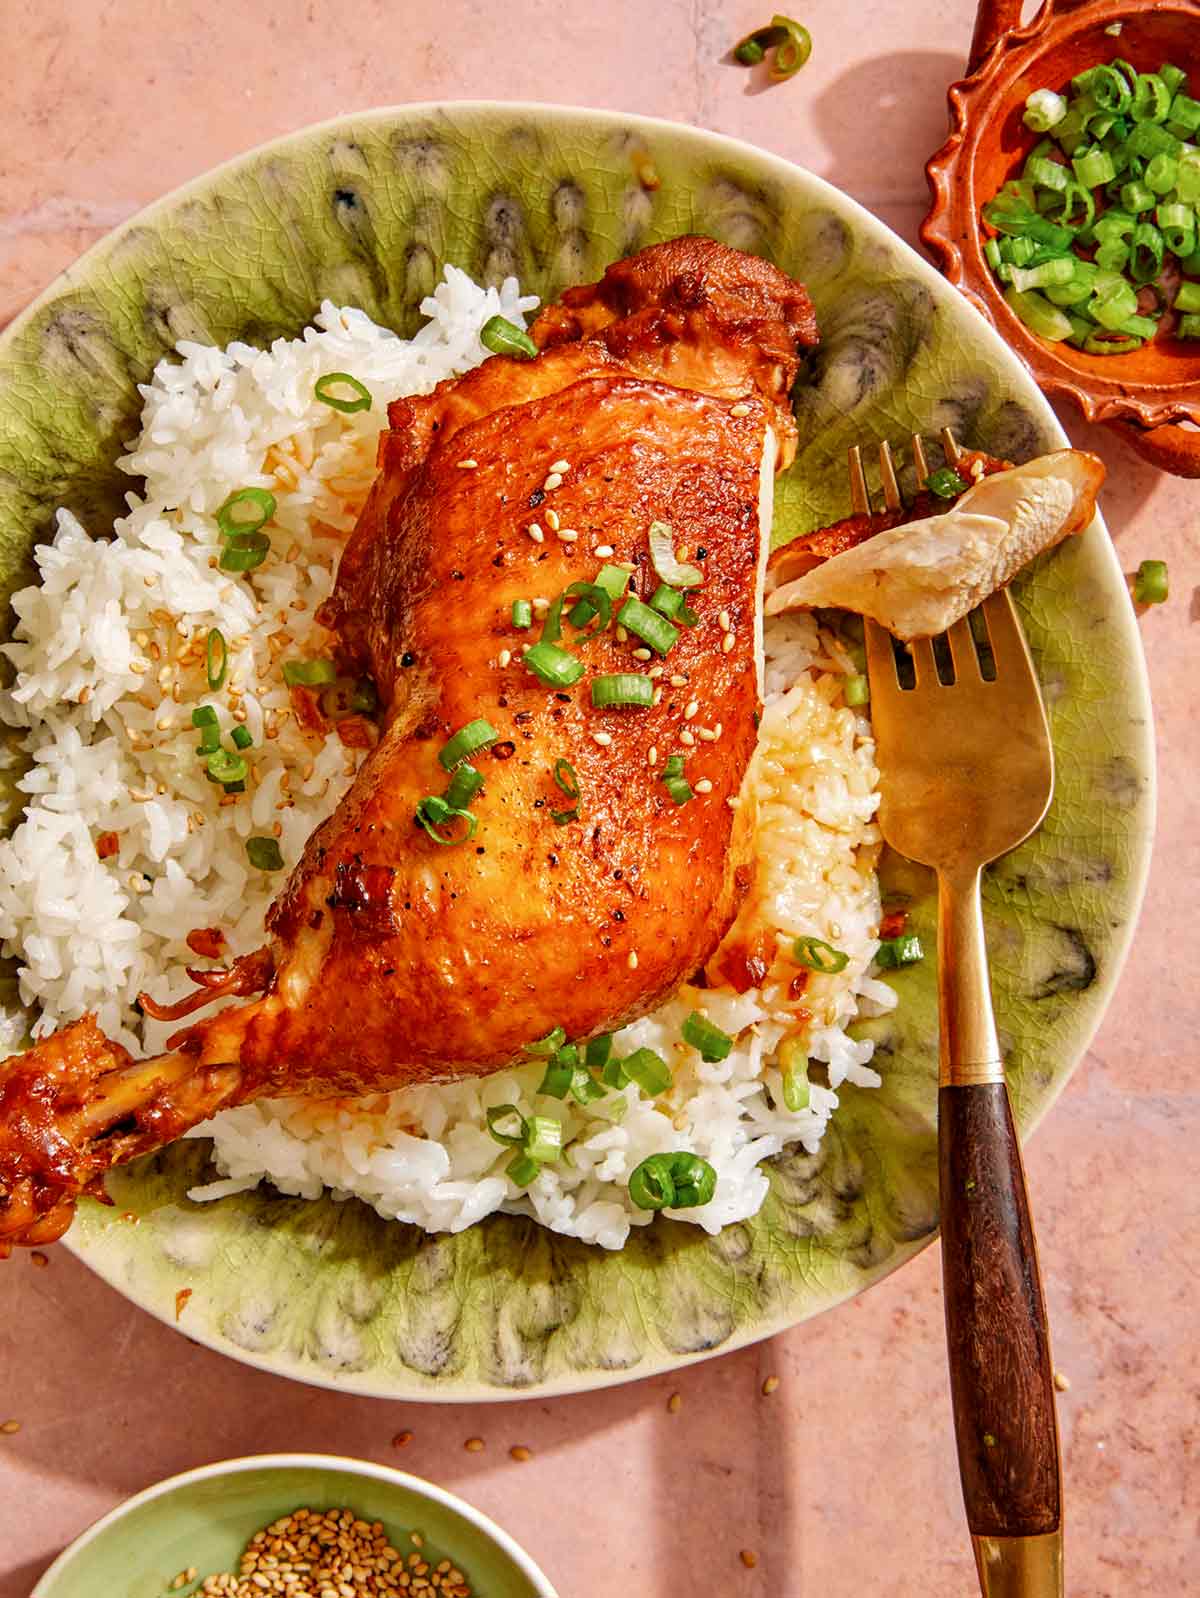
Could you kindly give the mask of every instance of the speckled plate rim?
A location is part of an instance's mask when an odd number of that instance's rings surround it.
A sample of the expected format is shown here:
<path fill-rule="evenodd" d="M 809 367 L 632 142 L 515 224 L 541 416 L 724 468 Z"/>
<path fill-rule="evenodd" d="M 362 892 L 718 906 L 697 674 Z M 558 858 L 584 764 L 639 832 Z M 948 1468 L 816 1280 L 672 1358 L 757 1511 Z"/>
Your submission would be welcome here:
<path fill-rule="evenodd" d="M 470 115 L 584 118 L 601 131 L 640 130 L 649 135 L 683 136 L 713 156 L 735 155 L 758 164 L 768 176 L 786 185 L 798 175 L 834 208 L 849 208 L 858 226 L 898 251 L 907 271 L 936 297 L 962 305 L 962 298 L 940 273 L 881 220 L 826 179 L 745 141 L 666 119 L 546 102 L 465 99 L 408 103 L 351 112 L 305 126 L 251 148 L 188 181 L 137 212 L 81 255 L 0 333 L 0 345 L 20 332 L 39 310 L 100 261 L 134 228 L 152 225 L 158 215 L 242 168 L 317 135 L 366 124 L 384 126 L 396 118 L 436 117 L 451 109 Z M 473 1382 L 457 1383 L 452 1391 L 404 1390 L 348 1372 L 332 1378 L 286 1357 L 257 1354 L 207 1332 L 180 1326 L 167 1309 L 90 1258 L 87 1246 L 65 1237 L 62 1245 L 125 1298 L 191 1340 L 246 1365 L 318 1387 L 355 1396 L 428 1403 L 508 1402 L 589 1392 L 677 1370 L 758 1343 L 841 1304 L 888 1277 L 936 1239 L 937 1230 L 913 1242 L 898 1242 L 887 1261 L 874 1266 L 871 1279 L 794 1310 L 783 1310 L 729 1336 L 718 1348 L 693 1354 L 646 1354 L 636 1368 L 543 1379 L 534 1389 L 505 1390 Z M 1148 674 L 1132 609 L 1118 617 L 1132 671 L 1126 690 L 1140 711 L 1141 746 L 1128 748 L 1146 781 L 1142 811 L 1146 819 L 1129 872 L 1134 886 L 1128 914 L 1097 982 L 1097 1002 L 1073 1041 L 1070 1064 L 1060 1069 L 1032 1115 L 1021 1121 L 1021 1138 L 1029 1136 L 1060 1096 L 1099 1027 L 1124 967 L 1146 891 L 1156 812 L 1155 744 Z M 978 340 L 1063 446 L 1071 442 L 1032 375 L 978 311 Z M 1125 580 L 1102 515 L 1094 523 L 1104 534 L 1097 554 L 1115 587 Z"/>
<path fill-rule="evenodd" d="M 86 1528 L 54 1560 L 31 1591 L 30 1598 L 47 1598 L 56 1582 L 69 1571 L 70 1564 L 92 1543 L 133 1511 L 189 1485 L 233 1476 L 255 1470 L 324 1470 L 377 1480 L 432 1501 L 472 1524 L 497 1545 L 531 1583 L 541 1598 L 560 1598 L 557 1591 L 539 1567 L 511 1535 L 480 1510 L 462 1498 L 426 1480 L 378 1463 L 338 1455 L 292 1452 L 242 1456 L 197 1467 L 162 1480 L 125 1499 Z"/>

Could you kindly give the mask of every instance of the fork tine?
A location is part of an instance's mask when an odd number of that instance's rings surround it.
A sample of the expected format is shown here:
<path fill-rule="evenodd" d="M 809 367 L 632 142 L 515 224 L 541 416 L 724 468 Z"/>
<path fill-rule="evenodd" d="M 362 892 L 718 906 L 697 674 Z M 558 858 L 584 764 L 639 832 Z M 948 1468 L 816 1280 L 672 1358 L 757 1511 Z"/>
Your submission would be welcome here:
<path fill-rule="evenodd" d="M 864 618 L 866 658 L 872 698 L 878 700 L 886 691 L 899 692 L 899 686 L 892 637 L 882 626 L 868 618 Z"/>
<path fill-rule="evenodd" d="M 850 478 L 852 509 L 855 514 L 870 514 L 871 509 L 869 492 L 862 463 L 860 446 L 854 444 L 848 451 L 848 466 Z"/>
<path fill-rule="evenodd" d="M 981 607 L 986 621 L 988 635 L 994 657 L 997 676 L 1011 676 L 1024 669 L 1032 675 L 1032 663 L 1026 640 L 1009 592 L 1005 587 L 985 599 Z"/>
<path fill-rule="evenodd" d="M 908 646 L 913 663 L 916 683 L 919 687 L 936 687 L 939 682 L 936 660 L 934 655 L 932 640 L 928 638 L 920 638 L 911 641 Z"/>
<path fill-rule="evenodd" d="M 972 673 L 977 677 L 982 677 L 979 660 L 968 619 L 963 618 L 948 629 L 946 636 L 954 664 L 956 679 L 961 680 L 967 673 Z"/>
<path fill-rule="evenodd" d="M 896 477 L 892 455 L 889 443 L 883 439 L 878 447 L 881 482 L 885 504 L 889 510 L 899 510 L 902 506 L 902 501 Z"/>
<path fill-rule="evenodd" d="M 916 486 L 919 491 L 924 488 L 929 475 L 929 469 L 921 435 L 914 433 L 911 437 L 912 451 L 916 477 Z"/>
<path fill-rule="evenodd" d="M 953 468 L 957 469 L 961 459 L 961 450 L 950 428 L 945 426 L 941 431 L 941 439 L 948 464 Z"/>

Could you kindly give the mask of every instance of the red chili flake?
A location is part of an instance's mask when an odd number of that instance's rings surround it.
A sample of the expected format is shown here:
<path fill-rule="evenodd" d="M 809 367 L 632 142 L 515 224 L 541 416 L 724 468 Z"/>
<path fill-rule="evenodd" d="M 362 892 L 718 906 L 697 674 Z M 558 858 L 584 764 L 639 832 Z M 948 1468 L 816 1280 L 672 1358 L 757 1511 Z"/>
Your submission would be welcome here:
<path fill-rule="evenodd" d="M 177 1291 L 175 1297 L 175 1318 L 178 1323 L 182 1313 L 188 1302 L 193 1295 L 193 1290 L 189 1288 L 185 1288 Z"/>
<path fill-rule="evenodd" d="M 120 844 L 119 834 L 114 831 L 105 831 L 98 835 L 96 841 L 96 849 L 97 857 L 102 860 L 107 859 L 118 852 Z"/>
<path fill-rule="evenodd" d="M 413 1439 L 413 1433 L 409 1430 L 402 1430 L 393 1436 L 391 1442 L 393 1447 L 399 1449 L 407 1446 Z"/>
<path fill-rule="evenodd" d="M 222 930 L 216 927 L 195 928 L 188 934 L 185 941 L 192 952 L 201 958 L 217 959 L 222 957 L 225 943 L 225 936 Z"/>
<path fill-rule="evenodd" d="M 810 978 L 810 972 L 806 969 L 800 969 L 789 983 L 789 996 L 794 999 L 798 999 L 806 992 Z"/>
<path fill-rule="evenodd" d="M 900 909 L 887 912 L 883 917 L 880 924 L 878 936 L 882 940 L 892 939 L 904 934 L 909 913 L 905 910 Z"/>

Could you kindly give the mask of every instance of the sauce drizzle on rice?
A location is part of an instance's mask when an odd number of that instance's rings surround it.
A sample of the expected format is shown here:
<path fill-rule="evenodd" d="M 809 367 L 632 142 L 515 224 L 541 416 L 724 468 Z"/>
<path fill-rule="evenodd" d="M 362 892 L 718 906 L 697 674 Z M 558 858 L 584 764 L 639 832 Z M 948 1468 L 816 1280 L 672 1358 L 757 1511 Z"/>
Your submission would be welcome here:
<path fill-rule="evenodd" d="M 428 389 L 483 358 L 477 330 L 494 314 L 518 323 L 533 305 L 512 280 L 486 292 L 449 267 L 415 339 L 403 342 L 356 311 L 325 304 L 305 336 L 262 351 L 235 344 L 225 351 L 184 343 L 146 387 L 142 434 L 123 464 L 147 486 L 105 544 L 61 511 L 56 541 L 37 553 L 43 583 L 16 596 L 15 685 L 0 700 L 3 719 L 27 730 L 26 820 L 0 848 L 0 939 L 22 961 L 21 999 L 39 1010 L 38 1036 L 91 1008 L 111 1038 L 138 1053 L 162 1047 L 170 1027 L 132 1009 L 144 987 L 168 1010 L 192 992 L 186 966 L 210 951 L 202 930 L 223 927 L 225 963 L 254 949 L 277 882 L 248 865 L 244 840 L 268 831 L 291 868 L 316 824 L 335 807 L 364 753 L 357 739 L 297 716 L 282 661 L 327 655 L 329 636 L 314 619 L 375 472 L 375 444 L 389 399 Z M 486 1109 L 509 1102 L 534 1115 L 542 1063 L 471 1082 L 415 1088 L 362 1100 L 260 1102 L 223 1113 L 196 1134 L 213 1137 L 220 1178 L 192 1194 L 211 1199 L 270 1178 L 282 1191 L 315 1198 L 327 1187 L 432 1230 L 460 1230 L 499 1207 L 534 1214 L 544 1225 L 612 1248 L 651 1217 L 628 1202 L 627 1175 L 651 1152 L 691 1148 L 719 1173 L 715 1200 L 680 1216 L 714 1231 L 759 1209 L 767 1189 L 760 1163 L 794 1140 L 815 1151 L 845 1079 L 871 1086 L 870 1047 L 845 1034 L 859 1007 L 889 1007 L 892 991 L 868 975 L 878 920 L 874 770 L 868 723 L 840 702 L 847 656 L 807 615 L 767 623 L 767 695 L 757 759 L 759 886 L 725 943 L 756 949 L 751 986 L 686 987 L 666 1007 L 617 1034 L 618 1053 L 652 1047 L 673 1065 L 674 1087 L 656 1101 L 631 1086 L 585 1107 L 563 1105 L 565 1158 L 521 1194 L 503 1175 L 506 1154 L 486 1132 Z M 222 571 L 214 513 L 234 487 L 267 488 L 278 501 L 267 560 L 244 577 Z M 189 712 L 212 703 L 224 737 L 244 726 L 252 738 L 246 792 L 227 795 L 204 778 Z M 801 1112 L 783 1108 L 774 1050 L 797 1033 L 828 1074 Z M 787 951 L 796 935 L 825 938 L 850 955 L 845 970 L 797 985 Z M 696 1008 L 738 1040 L 726 1060 L 709 1065 L 679 1039 L 683 1019 Z M 343 415 L 313 399 L 314 382 L 329 371 L 353 372 L 374 398 L 370 409 Z M 208 690 L 204 647 L 213 626 L 228 640 L 228 673 L 219 693 Z M 694 738 L 720 738 L 719 716 L 698 706 Z M 7 1044 L 16 1047 L 26 1018 L 11 1016 Z"/>

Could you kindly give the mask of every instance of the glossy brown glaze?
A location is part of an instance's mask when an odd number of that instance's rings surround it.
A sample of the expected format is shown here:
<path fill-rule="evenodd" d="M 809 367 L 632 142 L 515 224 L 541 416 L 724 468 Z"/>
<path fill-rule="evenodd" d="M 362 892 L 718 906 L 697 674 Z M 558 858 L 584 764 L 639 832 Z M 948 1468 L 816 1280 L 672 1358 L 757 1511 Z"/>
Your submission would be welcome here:
<path fill-rule="evenodd" d="M 644 252 L 542 316 L 536 331 L 545 352 L 529 362 L 498 357 L 425 397 L 395 403 L 379 450 L 380 472 L 321 617 L 337 634 L 342 665 L 374 676 L 383 708 L 381 735 L 337 811 L 317 831 L 268 917 L 269 944 L 171 1012 L 181 1016 L 215 996 L 261 992 L 261 997 L 184 1028 L 159 1059 L 133 1063 L 86 1019 L 0 1069 L 0 1235 L 28 1239 L 107 1166 L 164 1143 L 217 1108 L 268 1094 L 362 1094 L 496 1070 L 559 1025 L 575 1040 L 613 1029 L 655 1007 L 709 959 L 751 885 L 751 807 L 739 796 L 755 742 L 759 699 L 758 618 L 765 535 L 760 523 L 760 480 L 792 426 L 786 399 L 798 367 L 797 344 L 816 338 L 807 294 L 775 269 L 709 240 L 684 239 Z M 513 600 L 551 599 L 610 561 L 629 565 L 628 592 L 648 601 L 657 585 L 647 535 L 660 519 L 705 578 L 689 599 L 699 621 L 683 629 L 664 662 L 639 660 L 615 626 L 576 646 L 569 624 L 562 638 L 587 668 L 582 681 L 558 691 L 523 667 L 520 647 L 539 635 L 511 627 Z M 474 760 L 486 783 L 470 804 L 478 829 L 469 842 L 443 848 L 415 823 L 417 804 L 448 784 L 437 754 L 459 727 L 485 717 L 499 737 Z M 661 702 L 644 709 L 593 709 L 588 680 L 598 672 L 648 672 L 657 663 Z M 556 760 L 569 760 L 581 790 L 580 817 L 556 825 L 551 812 L 570 808 L 553 777 Z M 678 807 L 660 778 L 668 756 L 684 753 L 695 798 Z"/>
<path fill-rule="evenodd" d="M 1003 1537 L 1035 1535 L 1056 1530 L 1061 1520 L 1056 1411 L 1044 1304 L 1022 1167 L 1004 1082 L 942 1087 L 939 1096 L 940 1191 L 946 1324 L 960 1471 L 969 1526 L 973 1534 Z"/>

